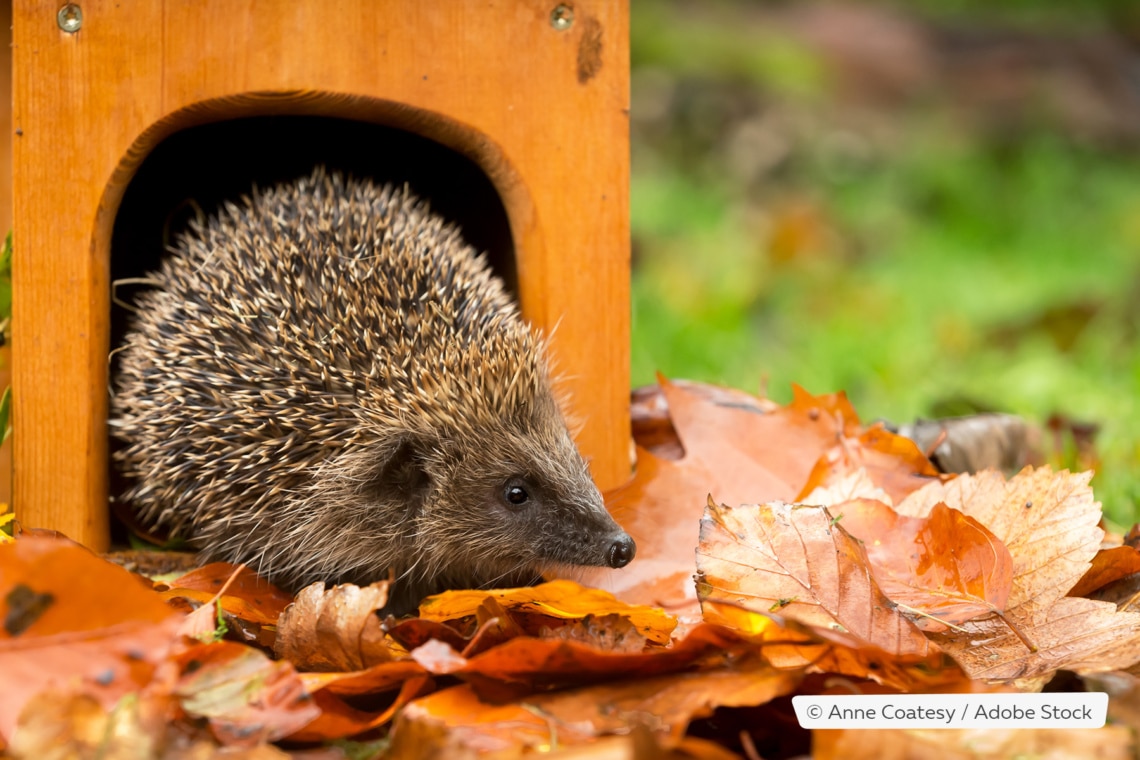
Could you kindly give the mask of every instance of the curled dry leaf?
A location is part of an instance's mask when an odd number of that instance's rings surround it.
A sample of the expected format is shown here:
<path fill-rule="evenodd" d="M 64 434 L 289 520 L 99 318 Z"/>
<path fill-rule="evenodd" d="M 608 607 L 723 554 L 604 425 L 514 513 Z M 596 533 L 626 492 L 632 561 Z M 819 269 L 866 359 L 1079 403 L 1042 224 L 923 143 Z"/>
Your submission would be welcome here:
<path fill-rule="evenodd" d="M 388 582 L 382 581 L 363 588 L 350 584 L 339 585 L 327 590 L 321 582 L 310 585 L 298 593 L 295 601 L 280 617 L 275 648 L 277 656 L 292 662 L 298 669 L 312 671 L 350 671 L 362 669 L 392 659 L 393 654 L 376 612 L 388 602 Z"/>
<path fill-rule="evenodd" d="M 926 516 L 941 501 L 984 524 L 1008 549 L 1013 560 L 1013 579 L 1004 619 L 979 619 L 964 623 L 960 630 L 932 636 L 972 677 L 1040 683 L 1059 669 L 1091 672 L 1125 668 L 1140 659 L 1140 614 L 1117 611 L 1114 604 L 1065 596 L 1088 570 L 1104 535 L 1098 525 L 1102 513 L 1089 488 L 1090 473 L 1075 474 L 1028 468 L 1007 482 L 999 473 L 989 472 L 960 477 L 945 484 L 934 483 L 910 496 L 896 507 L 901 514 Z"/>
<path fill-rule="evenodd" d="M 875 582 L 863 546 L 840 525 L 826 508 L 777 502 L 737 507 L 716 504 L 710 500 L 701 524 L 701 542 L 697 553 L 698 591 L 701 599 L 733 602 L 754 610 L 777 612 L 788 619 L 824 629 L 839 627 L 862 640 L 893 655 L 922 657 L 930 653 L 930 643 L 914 625 L 898 611 Z"/>
<path fill-rule="evenodd" d="M 724 662 L 754 648 L 750 642 L 729 632 L 706 626 L 700 626 L 690 631 L 686 637 L 668 648 L 654 648 L 634 653 L 614 652 L 577 641 L 525 637 L 515 638 L 467 659 L 438 640 L 429 642 L 411 653 L 418 663 L 433 674 L 457 676 L 472 683 L 483 697 L 497 701 L 506 701 L 536 691 L 615 680 L 625 677 L 643 678 L 701 664 L 710 667 Z"/>
<path fill-rule="evenodd" d="M 874 576 L 883 592 L 894 602 L 924 631 L 939 632 L 980 616 L 1003 613 L 1011 589 L 1013 564 L 1009 551 L 992 533 L 974 519 L 941 503 L 934 505 L 928 516 L 921 518 L 901 516 L 885 503 L 868 499 L 860 499 L 844 503 L 834 508 L 842 514 L 841 523 L 848 532 L 863 541 Z"/>

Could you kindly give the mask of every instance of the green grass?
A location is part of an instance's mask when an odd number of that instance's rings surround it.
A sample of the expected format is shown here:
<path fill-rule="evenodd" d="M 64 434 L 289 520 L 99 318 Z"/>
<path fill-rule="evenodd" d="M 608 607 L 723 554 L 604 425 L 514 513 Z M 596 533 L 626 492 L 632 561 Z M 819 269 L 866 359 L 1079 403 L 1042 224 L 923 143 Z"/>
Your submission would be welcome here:
<path fill-rule="evenodd" d="M 887 151 L 840 175 L 808 160 L 760 198 L 747 199 L 713 172 L 687 170 L 665 160 L 634 161 L 632 219 L 639 255 L 634 281 L 633 373 L 636 384 L 652 382 L 655 371 L 756 390 L 765 379 L 772 398 L 788 400 L 792 381 L 820 393 L 845 388 L 865 420 L 883 417 L 900 422 L 931 415 L 948 401 L 967 398 L 977 405 L 1018 413 L 1039 424 L 1054 412 L 1101 425 L 1097 446 L 1103 462 L 1094 484 L 1110 518 L 1122 526 L 1136 521 L 1140 482 L 1140 351 L 1137 346 L 1140 290 L 1140 160 L 1079 148 L 1044 131 L 1002 146 L 962 137 L 948 124 L 931 119 L 917 122 Z M 780 261 L 769 243 L 771 215 L 790 203 L 806 204 L 825 230 L 819 241 Z M 1082 307 L 1092 318 L 1078 331 Z"/>

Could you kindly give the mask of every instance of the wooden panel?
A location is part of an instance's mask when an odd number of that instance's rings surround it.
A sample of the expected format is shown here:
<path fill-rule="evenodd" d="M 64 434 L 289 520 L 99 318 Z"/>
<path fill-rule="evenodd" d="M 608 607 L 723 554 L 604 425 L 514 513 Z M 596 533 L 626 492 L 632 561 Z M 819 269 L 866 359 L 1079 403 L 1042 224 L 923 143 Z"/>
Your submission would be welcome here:
<path fill-rule="evenodd" d="M 12 74 L 11 33 L 12 11 L 11 3 L 0 0 L 0 238 L 12 229 L 13 210 L 12 205 Z M 10 439 L 0 447 L 0 504 L 12 504 L 12 444 Z M 11 346 L 4 346 L 0 351 L 0 391 L 11 383 Z"/>
<path fill-rule="evenodd" d="M 15 384 L 15 500 L 23 522 L 57 528 L 95 547 L 106 543 L 105 517 L 108 317 L 108 253 L 112 222 L 123 190 L 145 152 L 170 131 L 267 106 L 286 113 L 320 113 L 413 127 L 477 160 L 494 182 L 508 211 L 519 260 L 520 301 L 525 315 L 545 331 L 558 326 L 552 341 L 582 428 L 578 441 L 603 489 L 628 477 L 629 230 L 628 225 L 628 10 L 625 3 L 591 0 L 574 3 L 575 22 L 566 30 L 555 29 L 550 20 L 554 2 L 374 2 L 366 0 L 155 2 L 83 1 L 83 27 L 68 35 L 55 24 L 59 2 L 16 0 L 14 13 L 16 226 L 17 230 Z"/>

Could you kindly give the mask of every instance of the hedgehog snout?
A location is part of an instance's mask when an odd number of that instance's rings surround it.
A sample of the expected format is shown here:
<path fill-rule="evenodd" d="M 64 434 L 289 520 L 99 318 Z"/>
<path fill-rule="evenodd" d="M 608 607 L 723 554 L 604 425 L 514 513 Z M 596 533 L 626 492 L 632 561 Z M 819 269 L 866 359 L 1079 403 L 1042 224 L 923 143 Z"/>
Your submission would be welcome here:
<path fill-rule="evenodd" d="M 636 553 L 636 545 L 633 539 L 627 534 L 623 532 L 613 540 L 607 553 L 607 564 L 612 568 L 621 568 L 629 564 L 633 559 Z"/>

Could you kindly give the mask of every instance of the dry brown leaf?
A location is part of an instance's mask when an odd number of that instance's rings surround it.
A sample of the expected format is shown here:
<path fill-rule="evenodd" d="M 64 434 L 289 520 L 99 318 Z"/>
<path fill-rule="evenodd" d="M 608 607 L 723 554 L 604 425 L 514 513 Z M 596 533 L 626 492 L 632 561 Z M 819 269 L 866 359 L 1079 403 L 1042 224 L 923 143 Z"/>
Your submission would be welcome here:
<path fill-rule="evenodd" d="M 1008 547 L 1014 564 L 1013 581 L 1004 619 L 985 619 L 966 622 L 959 631 L 932 636 L 972 677 L 1040 683 L 1060 668 L 1088 672 L 1123 669 L 1140 659 L 1140 614 L 1117 611 L 1113 604 L 1065 596 L 1087 571 L 1104 535 L 1098 525 L 1102 514 L 1088 485 L 1091 473 L 1075 474 L 1028 468 L 1008 481 L 993 471 L 958 478 L 945 484 L 932 484 L 910 496 L 896 507 L 900 513 L 923 517 L 940 501 L 978 520 Z M 1032 652 L 1026 639 L 1038 649 Z"/>
<path fill-rule="evenodd" d="M 731 507 L 710 501 L 701 524 L 701 543 L 697 553 L 698 587 L 701 599 L 734 602 L 754 610 L 776 612 L 788 619 L 824 629 L 839 627 L 866 642 L 896 656 L 926 656 L 932 649 L 923 634 L 887 599 L 874 580 L 863 546 L 835 522 L 826 508 L 777 502 Z"/>
<path fill-rule="evenodd" d="M 797 502 L 800 503 L 831 508 L 849 501 L 859 499 L 871 499 L 893 506 L 893 501 L 886 491 L 874 484 L 864 468 L 860 468 L 830 482 L 826 485 L 818 486 Z"/>
<path fill-rule="evenodd" d="M 1046 758 L 1050 760 L 1086 760 L 1091 757 L 1106 760 L 1133 760 L 1135 742 L 1128 728 L 1120 726 L 1105 726 L 1098 729 L 996 729 L 818 730 L 813 733 L 812 760 L 910 760 L 929 757 L 944 760 L 1006 760 L 1010 758 Z"/>
<path fill-rule="evenodd" d="M 309 671 L 355 671 L 392 659 L 393 653 L 376 614 L 388 601 L 388 582 L 382 581 L 363 588 L 348 583 L 326 590 L 322 582 L 310 585 L 298 593 L 295 601 L 280 617 L 275 645 L 276 656 L 290 660 L 298 669 Z"/>
<path fill-rule="evenodd" d="M 842 525 L 850 534 L 863 541 L 876 580 L 887 597 L 904 608 L 904 612 L 924 631 L 938 632 L 984 615 L 1003 612 L 1011 589 L 1013 561 L 1006 547 L 981 524 L 960 512 L 938 503 L 926 518 L 901 516 L 885 503 L 868 499 L 857 499 L 833 507 Z"/>
<path fill-rule="evenodd" d="M 961 476 L 946 483 L 932 483 L 896 505 L 896 512 L 915 517 L 925 517 L 937 503 L 941 502 L 977 520 L 1005 544 L 1014 561 L 1014 586 L 1008 601 L 1009 607 L 1018 607 L 1027 603 L 1042 607 L 1065 595 L 1087 571 L 1100 546 L 1103 532 L 1098 526 L 1103 514 L 1088 484 L 1092 473 L 1053 472 L 1045 467 L 1037 469 L 1027 468 L 1008 481 L 999 473 L 991 471 Z"/>
<path fill-rule="evenodd" d="M 630 409 L 632 436 L 636 445 L 666 459 L 680 459 L 685 453 L 671 418 L 667 401 L 660 383 L 636 388 L 631 392 Z M 671 379 L 668 384 L 722 407 L 734 407 L 762 414 L 778 411 L 780 405 L 766 398 L 759 398 L 742 390 L 682 379 Z"/>
<path fill-rule="evenodd" d="M 994 413 L 980 413 L 972 415 L 930 420 L 920 419 L 913 423 L 899 426 L 898 434 L 914 440 L 922 451 L 931 451 L 931 457 L 944 472 L 963 473 L 992 469 L 1013 473 L 1030 464 L 1043 462 L 1040 450 L 1041 431 L 1028 425 L 1025 420 L 1013 415 Z"/>
<path fill-rule="evenodd" d="M 791 498 L 800 490 L 818 457 L 834 443 L 839 433 L 857 434 L 859 419 L 843 393 L 816 397 L 795 386 L 793 403 L 766 414 L 756 406 L 739 404 L 721 405 L 700 392 L 659 379 L 674 427 L 686 455 L 676 462 L 639 448 L 636 476 L 629 483 L 607 494 L 607 507 L 638 544 L 637 559 L 622 570 L 590 569 L 580 572 L 577 578 L 586 584 L 609 590 L 625 601 L 658 606 L 676 614 L 696 615 L 692 554 L 699 541 L 699 522 L 709 493 L 718 500 L 732 503 Z"/>

